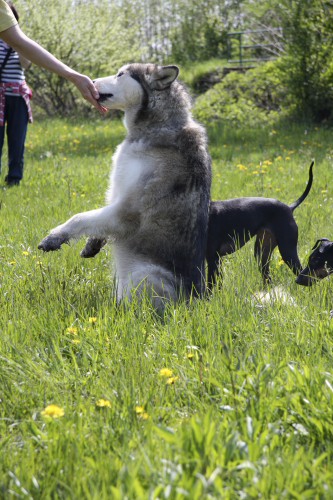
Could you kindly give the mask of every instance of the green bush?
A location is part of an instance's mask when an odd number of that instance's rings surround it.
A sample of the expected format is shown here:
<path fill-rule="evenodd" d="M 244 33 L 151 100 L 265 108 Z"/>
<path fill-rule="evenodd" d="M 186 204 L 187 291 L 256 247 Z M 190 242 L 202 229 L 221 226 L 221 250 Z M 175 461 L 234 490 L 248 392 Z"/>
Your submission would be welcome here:
<path fill-rule="evenodd" d="M 281 61 L 285 70 L 286 83 L 295 103 L 299 116 L 305 117 L 318 122 L 333 118 L 333 76 L 332 72 L 333 62 L 332 44 L 333 40 L 333 9 L 331 0 L 283 0 L 280 5 L 284 27 L 285 49 L 285 55 Z"/>
<path fill-rule="evenodd" d="M 205 16 L 203 11 L 198 12 L 198 7 L 196 4 L 193 8 L 188 8 L 187 14 L 182 21 L 174 30 L 171 36 L 172 52 L 172 56 L 178 63 L 183 64 L 196 61 L 203 61 L 215 57 L 225 57 L 227 44 L 226 35 L 227 31 L 223 25 L 222 19 L 218 16 L 207 13 Z"/>
<path fill-rule="evenodd" d="M 271 123 L 276 120 L 285 113 L 288 108 L 288 102 L 281 72 L 277 62 L 268 62 L 254 69 L 246 71 L 246 73 L 234 72 L 229 73 L 223 80 L 197 99 L 194 112 L 197 118 L 204 123 L 210 123 L 213 121 L 220 121 L 236 126 L 247 125 L 254 126 Z"/>

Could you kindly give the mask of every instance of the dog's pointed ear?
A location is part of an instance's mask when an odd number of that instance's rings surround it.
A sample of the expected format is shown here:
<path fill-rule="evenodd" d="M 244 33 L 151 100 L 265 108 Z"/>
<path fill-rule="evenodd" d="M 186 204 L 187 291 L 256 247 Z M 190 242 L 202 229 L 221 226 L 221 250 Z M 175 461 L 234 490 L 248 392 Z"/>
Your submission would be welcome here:
<path fill-rule="evenodd" d="M 319 253 L 323 253 L 327 251 L 327 250 L 331 248 L 332 244 L 332 243 L 329 239 L 325 238 L 324 238 L 320 240 L 320 242 Z"/>
<path fill-rule="evenodd" d="M 313 250 L 317 248 L 317 247 L 321 245 L 322 242 L 330 241 L 326 238 L 321 238 L 323 239 L 318 239 L 312 249 Z"/>
<path fill-rule="evenodd" d="M 176 79 L 179 73 L 179 68 L 174 65 L 170 65 L 166 66 L 156 66 L 156 68 L 150 76 L 151 77 L 150 82 L 150 88 L 154 90 L 164 90 L 168 88 Z"/>

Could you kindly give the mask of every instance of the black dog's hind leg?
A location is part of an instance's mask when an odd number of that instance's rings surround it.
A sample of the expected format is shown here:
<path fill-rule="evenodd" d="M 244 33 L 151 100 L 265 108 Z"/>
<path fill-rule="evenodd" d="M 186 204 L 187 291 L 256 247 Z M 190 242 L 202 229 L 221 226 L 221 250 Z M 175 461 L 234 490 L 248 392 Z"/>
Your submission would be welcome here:
<path fill-rule="evenodd" d="M 281 256 L 284 261 L 293 272 L 297 277 L 302 268 L 298 255 L 297 251 L 298 235 L 298 228 L 296 223 L 294 220 L 290 220 L 288 224 L 283 231 L 278 230 L 276 233 L 277 242 Z"/>
<path fill-rule="evenodd" d="M 216 279 L 219 268 L 220 259 L 219 255 L 216 251 L 215 254 L 212 256 L 207 257 L 208 271 L 207 282 L 207 286 L 210 291 L 216 283 Z"/>
<path fill-rule="evenodd" d="M 258 263 L 265 284 L 270 284 L 272 280 L 270 274 L 270 270 L 269 266 L 273 250 L 274 250 L 277 245 L 275 238 L 271 232 L 267 230 L 262 231 L 258 232 L 255 243 L 255 257 Z"/>
<path fill-rule="evenodd" d="M 85 247 L 83 249 L 80 254 L 82 258 L 88 258 L 95 257 L 100 251 L 103 246 L 107 243 L 107 239 L 89 238 L 86 243 Z"/>

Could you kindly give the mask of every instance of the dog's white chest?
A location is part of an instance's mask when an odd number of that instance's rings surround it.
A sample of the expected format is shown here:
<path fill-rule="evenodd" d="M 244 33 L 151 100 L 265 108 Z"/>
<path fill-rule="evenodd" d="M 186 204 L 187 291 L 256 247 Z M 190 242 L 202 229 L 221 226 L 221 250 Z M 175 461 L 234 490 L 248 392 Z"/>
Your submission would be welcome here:
<path fill-rule="evenodd" d="M 139 195 L 140 190 L 144 187 L 144 180 L 153 170 L 154 163 L 145 152 L 144 144 L 140 142 L 130 144 L 124 141 L 117 149 L 113 157 L 113 168 L 110 179 L 110 187 L 107 195 L 107 199 L 109 203 L 130 196 L 135 192 Z"/>

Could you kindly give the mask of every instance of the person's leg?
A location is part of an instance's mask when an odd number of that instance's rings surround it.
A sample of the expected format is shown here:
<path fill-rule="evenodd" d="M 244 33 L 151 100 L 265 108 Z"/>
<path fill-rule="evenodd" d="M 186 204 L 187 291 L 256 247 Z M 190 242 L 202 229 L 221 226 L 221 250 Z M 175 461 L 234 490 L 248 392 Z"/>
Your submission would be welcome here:
<path fill-rule="evenodd" d="M 26 104 L 24 100 L 21 96 L 6 96 L 6 109 L 7 129 L 8 151 L 8 174 L 6 178 L 7 184 L 19 184 L 23 176 L 24 156 L 24 151 L 28 120 L 28 113 Z"/>
<path fill-rule="evenodd" d="M 5 126 L 0 126 L 0 175 L 1 173 L 1 165 L 2 153 L 4 141 L 5 130 Z"/>

